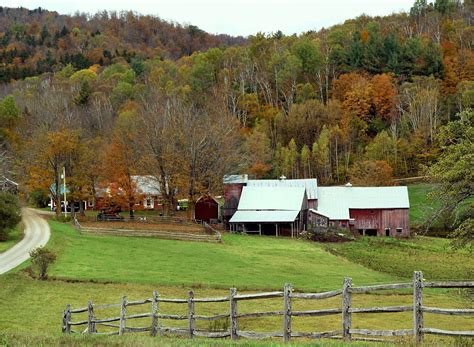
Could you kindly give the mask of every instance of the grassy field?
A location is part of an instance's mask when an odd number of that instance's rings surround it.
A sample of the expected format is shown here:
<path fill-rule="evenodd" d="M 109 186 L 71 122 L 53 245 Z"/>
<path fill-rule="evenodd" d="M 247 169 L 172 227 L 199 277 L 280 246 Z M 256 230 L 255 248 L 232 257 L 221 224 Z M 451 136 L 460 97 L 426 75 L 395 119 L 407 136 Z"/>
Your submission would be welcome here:
<path fill-rule="evenodd" d="M 123 282 L 150 284 L 222 288 L 236 287 L 242 289 L 275 289 L 282 288 L 285 282 L 290 282 L 297 288 L 307 290 L 328 290 L 340 287 L 344 276 L 351 276 L 356 284 L 382 283 L 397 280 L 397 277 L 374 271 L 328 253 L 318 244 L 285 238 L 263 237 L 223 234 L 223 244 L 188 242 L 147 238 L 135 238 L 89 235 L 79 235 L 70 225 L 51 222 L 53 229 L 50 245 L 58 254 L 58 260 L 51 270 L 51 275 L 58 278 L 69 279 Z"/>
<path fill-rule="evenodd" d="M 188 288 L 172 286 L 141 284 L 111 283 L 107 284 L 86 282 L 78 283 L 59 281 L 36 281 L 21 272 L 0 277 L 0 331 L 4 334 L 28 334 L 32 336 L 45 334 L 51 338 L 60 339 L 62 310 L 68 302 L 75 307 L 83 307 L 90 298 L 97 304 L 108 303 L 118 303 L 122 295 L 127 295 L 129 300 L 136 300 L 150 297 L 153 290 L 158 289 L 161 297 L 186 297 Z M 411 327 L 411 312 L 382 315 L 358 314 L 353 316 L 353 328 L 390 329 L 407 329 Z M 363 307 L 401 305 L 411 305 L 412 295 L 410 290 L 374 295 L 353 295 L 353 307 Z M 302 317 L 294 318 L 292 322 L 293 331 L 307 332 L 312 331 L 323 331 L 339 329 L 341 323 L 339 315 L 310 318 Z M 424 296 L 425 305 L 455 308 L 472 307 L 472 303 L 455 293 L 448 295 L 444 292 L 425 291 Z M 469 318 L 425 314 L 425 326 L 448 329 L 467 330 L 472 328 Z M 257 319 L 239 319 L 239 330 L 277 331 L 282 329 L 282 317 L 268 317 Z M 254 301 L 244 301 L 239 303 L 239 313 L 282 309 L 282 298 Z M 293 300 L 293 310 L 303 310 L 341 307 L 341 297 L 315 301 Z M 196 304 L 196 313 L 205 315 L 228 312 L 228 303 L 212 303 L 210 304 Z M 228 290 L 208 288 L 195 288 L 195 297 L 227 296 Z M 174 314 L 186 314 L 187 305 L 160 303 L 160 312 Z M 118 308 L 104 310 L 96 310 L 96 317 L 103 318 L 118 315 Z M 150 306 L 131 307 L 127 310 L 128 314 L 149 312 Z M 164 326 L 186 327 L 187 321 L 178 322 L 167 320 L 160 320 Z M 130 326 L 144 326 L 149 324 L 149 318 L 129 322 Z M 198 321 L 197 328 L 210 329 L 209 322 Z M 448 342 L 453 340 L 429 337 L 427 341 Z M 85 319 L 85 314 L 74 315 L 74 321 Z M 142 343 L 149 344 L 152 340 L 144 337 Z M 30 321 L 25 324 L 25 318 Z M 114 339 L 106 341 L 118 341 Z"/>
<path fill-rule="evenodd" d="M 441 238 L 421 237 L 406 239 L 386 238 L 364 237 L 354 242 L 326 244 L 327 249 L 332 253 L 376 271 L 387 273 L 401 277 L 406 277 L 411 275 L 413 269 L 421 270 L 427 279 L 455 279 L 460 280 L 474 278 L 474 259 L 469 251 L 454 251 L 450 246 L 450 240 Z"/>
<path fill-rule="evenodd" d="M 423 224 L 433 211 L 438 207 L 439 203 L 436 201 L 429 198 L 429 193 L 436 189 L 436 185 L 425 183 L 416 184 L 408 185 L 409 198 L 410 202 L 410 223 L 413 225 L 419 225 Z"/>
<path fill-rule="evenodd" d="M 111 344 L 119 346 L 178 345 L 196 345 L 188 340 L 151 338 L 143 335 L 107 338 L 101 337 L 65 337 L 60 333 L 62 312 L 67 302 L 76 307 L 84 306 L 90 298 L 97 304 L 117 303 L 124 294 L 130 301 L 150 297 L 153 290 L 158 290 L 162 297 L 186 297 L 188 290 L 192 288 L 196 297 L 225 296 L 231 286 L 237 287 L 240 293 L 265 289 L 280 289 L 285 282 L 291 282 L 297 290 L 316 291 L 340 288 L 344 276 L 352 276 L 355 285 L 382 283 L 390 283 L 411 278 L 413 270 L 421 269 L 428 279 L 448 279 L 472 278 L 473 263 L 468 253 L 450 253 L 446 239 L 420 238 L 407 240 L 364 238 L 357 242 L 326 245 L 284 238 L 248 236 L 223 234 L 224 244 L 197 243 L 143 238 L 80 235 L 68 224 L 51 222 L 52 236 L 49 245 L 58 255 L 58 260 L 51 270 L 52 279 L 48 281 L 36 281 L 21 271 L 27 264 L 6 275 L 0 276 L 0 345 L 98 345 Z M 353 328 L 388 329 L 411 329 L 411 312 L 388 314 L 358 314 L 353 316 Z M 353 296 L 353 307 L 410 305 L 413 299 L 410 289 L 392 292 Z M 473 308 L 473 303 L 463 291 L 424 290 L 424 305 L 451 308 Z M 324 317 L 300 317 L 292 319 L 293 331 L 322 331 L 340 329 L 340 315 Z M 425 314 L 425 326 L 453 330 L 472 330 L 472 320 L 465 317 Z M 261 331 L 281 331 L 281 316 L 257 319 L 240 319 L 238 329 Z M 282 310 L 282 299 L 239 302 L 239 312 Z M 293 300 L 293 310 L 303 310 L 341 307 L 341 297 L 318 301 Z M 205 315 L 227 312 L 229 303 L 196 304 L 196 313 Z M 186 314 L 186 305 L 161 303 L 159 308 L 163 313 Z M 469 343 L 454 339 L 428 336 L 427 343 L 438 344 Z M 199 345 L 231 345 L 229 341 L 211 341 L 199 339 Z M 96 313 L 100 317 L 117 316 L 116 308 Z M 164 326 L 186 326 L 186 322 L 160 320 Z M 265 342 L 240 341 L 241 345 L 258 346 L 269 344 Z M 129 314 L 147 312 L 150 307 L 130 308 Z M 339 341 L 325 341 L 316 345 L 342 345 Z M 198 328 L 211 328 L 208 322 L 198 322 Z M 150 323 L 145 319 L 133 323 L 142 326 Z M 404 344 L 412 344 L 409 339 L 398 341 Z M 280 339 L 276 339 L 271 345 L 280 345 Z M 300 341 L 314 346 L 314 341 Z M 78 315 L 75 319 L 82 320 L 85 316 Z"/>
<path fill-rule="evenodd" d="M 10 248 L 18 242 L 23 238 L 23 233 L 20 225 L 19 225 L 11 231 L 8 235 L 8 239 L 5 241 L 0 242 L 0 253 L 4 252 L 5 251 Z"/>

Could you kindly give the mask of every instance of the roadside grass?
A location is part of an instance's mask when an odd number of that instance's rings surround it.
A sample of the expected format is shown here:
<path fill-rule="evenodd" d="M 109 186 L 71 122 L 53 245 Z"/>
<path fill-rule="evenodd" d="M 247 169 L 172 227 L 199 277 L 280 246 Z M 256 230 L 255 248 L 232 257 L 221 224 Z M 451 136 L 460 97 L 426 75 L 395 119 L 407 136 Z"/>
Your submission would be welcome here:
<path fill-rule="evenodd" d="M 410 204 L 410 221 L 411 225 L 415 226 L 422 225 L 429 217 L 439 205 L 438 201 L 429 198 L 429 193 L 436 189 L 436 185 L 427 183 L 420 183 L 416 184 L 408 185 L 408 189 Z"/>
<path fill-rule="evenodd" d="M 52 236 L 49 245 L 58 255 L 57 261 L 51 268 L 50 275 L 56 278 L 120 282 L 217 288 L 228 288 L 234 286 L 240 289 L 281 289 L 286 282 L 291 282 L 295 288 L 303 290 L 331 290 L 341 287 L 344 276 L 351 276 L 355 284 L 365 284 L 388 283 L 398 280 L 397 277 L 377 272 L 330 254 L 319 244 L 285 238 L 263 237 L 223 234 L 223 244 L 178 241 L 149 238 L 105 236 L 80 234 L 71 225 L 50 221 Z M 412 278 L 410 273 L 405 278 Z"/>
<path fill-rule="evenodd" d="M 19 225 L 13 229 L 8 235 L 8 237 L 6 241 L 4 241 L 0 242 L 0 253 L 4 252 L 15 245 L 17 243 L 23 238 L 23 234 L 22 227 L 23 226 Z"/>
<path fill-rule="evenodd" d="M 332 253 L 364 266 L 373 270 L 401 277 L 409 277 L 414 270 L 422 270 L 425 278 L 431 280 L 461 280 L 474 278 L 474 258 L 468 250 L 461 250 L 455 251 L 451 248 L 449 239 L 417 236 L 419 237 L 406 239 L 390 238 L 362 237 L 354 242 L 326 244 L 326 248 Z"/>

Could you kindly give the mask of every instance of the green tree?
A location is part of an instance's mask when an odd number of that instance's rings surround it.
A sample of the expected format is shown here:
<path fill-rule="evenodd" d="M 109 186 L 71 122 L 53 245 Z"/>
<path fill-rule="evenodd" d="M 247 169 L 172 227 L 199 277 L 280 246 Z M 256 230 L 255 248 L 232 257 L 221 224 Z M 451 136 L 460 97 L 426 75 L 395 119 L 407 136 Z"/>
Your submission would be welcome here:
<path fill-rule="evenodd" d="M 17 197 L 9 193 L 1 192 L 0 195 L 0 241 L 6 241 L 8 233 L 20 222 L 21 218 L 20 208 L 19 203 Z"/>
<path fill-rule="evenodd" d="M 437 189 L 432 193 L 432 197 L 440 202 L 440 206 L 429 220 L 434 220 L 441 215 L 450 215 L 453 221 L 453 231 L 452 235 L 455 247 L 467 247 L 472 250 L 474 235 L 474 190 L 474 111 L 470 109 L 459 114 L 459 120 L 450 122 L 446 125 L 440 128 L 438 139 L 441 148 L 441 152 L 437 161 L 428 171 L 435 181 L 439 182 Z"/>

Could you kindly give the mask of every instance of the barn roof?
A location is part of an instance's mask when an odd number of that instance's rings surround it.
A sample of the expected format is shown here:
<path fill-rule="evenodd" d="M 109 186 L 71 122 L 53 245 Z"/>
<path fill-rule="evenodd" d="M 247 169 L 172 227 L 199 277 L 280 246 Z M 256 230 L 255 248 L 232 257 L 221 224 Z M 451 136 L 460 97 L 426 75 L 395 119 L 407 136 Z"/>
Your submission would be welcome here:
<path fill-rule="evenodd" d="M 242 192 L 238 206 L 238 210 L 274 210 L 297 211 L 301 210 L 305 193 L 305 188 L 301 187 L 288 187 L 248 186 L 244 186 Z"/>
<path fill-rule="evenodd" d="M 281 180 L 275 179 L 253 180 L 247 180 L 247 187 L 302 187 L 306 189 L 307 198 L 310 200 L 318 199 L 317 179 L 313 179 L 287 179 Z"/>
<path fill-rule="evenodd" d="M 266 223 L 264 222 L 270 223 L 287 222 L 291 223 L 295 220 L 299 213 L 299 211 L 257 211 L 237 210 L 230 220 L 231 223 Z"/>
<path fill-rule="evenodd" d="M 318 203 L 317 212 L 334 220 L 349 220 L 349 209 L 382 209 L 405 208 L 409 208 L 409 204 L 408 191 L 406 186 L 381 187 L 359 187 L 345 186 L 341 187 L 318 187 Z"/>

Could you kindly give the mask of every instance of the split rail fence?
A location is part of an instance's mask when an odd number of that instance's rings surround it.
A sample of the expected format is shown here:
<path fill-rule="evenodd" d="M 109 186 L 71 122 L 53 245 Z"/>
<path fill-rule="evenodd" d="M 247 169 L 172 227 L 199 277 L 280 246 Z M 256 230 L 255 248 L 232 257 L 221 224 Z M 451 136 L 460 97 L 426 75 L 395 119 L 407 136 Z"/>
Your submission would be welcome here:
<path fill-rule="evenodd" d="M 219 231 L 218 231 L 206 222 L 194 222 L 184 221 L 181 219 L 177 219 L 158 217 L 147 217 L 146 220 L 141 221 L 137 218 L 134 222 L 149 223 L 151 224 L 156 223 L 158 230 L 126 228 L 114 228 L 113 224 L 116 223 L 122 226 L 129 220 L 124 220 L 109 222 L 112 226 L 106 227 L 91 227 L 86 225 L 82 225 L 78 219 L 74 219 L 74 226 L 79 232 L 100 235 L 107 235 L 137 237 L 148 237 L 165 239 L 204 242 L 222 242 L 222 237 Z M 203 233 L 199 233 L 172 231 L 162 230 L 167 228 L 159 228 L 160 223 L 169 223 L 181 226 L 184 225 L 195 226 L 203 229 Z M 90 218 L 89 221 L 96 221 Z"/>
<path fill-rule="evenodd" d="M 238 294 L 236 288 L 231 288 L 228 296 L 211 298 L 195 298 L 192 290 L 187 298 L 176 299 L 162 298 L 155 290 L 152 297 L 139 301 L 128 301 L 124 296 L 119 304 L 97 305 L 89 301 L 87 307 L 73 309 L 71 305 L 67 305 L 63 315 L 62 332 L 67 333 L 80 333 L 110 335 L 119 335 L 136 332 L 148 332 L 153 336 L 167 334 L 177 334 L 190 337 L 223 338 L 237 339 L 242 338 L 258 339 L 271 338 L 281 338 L 286 342 L 293 338 L 335 338 L 344 340 L 387 341 L 379 338 L 413 335 L 415 343 L 421 343 L 425 334 L 432 334 L 454 336 L 474 337 L 474 331 L 456 331 L 425 327 L 423 320 L 424 313 L 474 317 L 474 309 L 453 309 L 424 306 L 423 301 L 423 288 L 474 288 L 474 281 L 427 282 L 423 280 L 422 272 L 416 270 L 412 282 L 392 284 L 353 287 L 351 278 L 344 278 L 342 289 L 317 293 L 296 293 L 290 284 L 285 285 L 283 291 L 268 292 L 251 294 Z M 352 329 L 352 315 L 363 313 L 394 313 L 408 311 L 413 313 L 412 329 L 384 330 Z M 353 295 L 378 291 L 400 289 L 413 289 L 413 305 L 397 306 L 357 308 L 352 307 L 352 299 Z M 316 332 L 296 332 L 292 330 L 292 317 L 315 317 L 341 314 L 341 329 L 332 331 Z M 248 318 L 270 317 L 273 316 L 282 316 L 283 331 L 265 333 L 239 330 L 239 319 Z M 238 302 L 245 300 L 271 299 L 272 298 L 283 298 L 282 310 L 276 311 L 245 313 L 238 313 Z M 317 310 L 296 311 L 292 309 L 292 299 L 321 300 L 337 296 L 342 296 L 342 303 L 340 307 Z M 229 302 L 229 310 L 222 314 L 208 316 L 196 314 L 195 303 L 218 303 Z M 223 319 L 229 320 L 228 329 L 220 331 L 202 330 L 196 328 L 196 321 L 215 321 Z M 159 309 L 160 303 L 187 304 L 187 314 L 182 315 L 162 313 Z M 138 314 L 127 314 L 127 307 L 150 304 L 152 311 Z M 98 318 L 98 310 L 112 308 L 121 309 L 118 316 L 106 318 Z M 161 325 L 162 320 L 176 320 L 187 321 L 187 328 L 165 327 Z M 127 327 L 127 321 L 135 319 L 148 319 L 144 327 Z M 80 321 L 71 320 L 74 314 L 87 313 L 87 319 Z M 110 332 L 100 332 L 98 327 L 115 328 Z M 82 332 L 77 330 L 79 326 L 86 327 Z"/>

